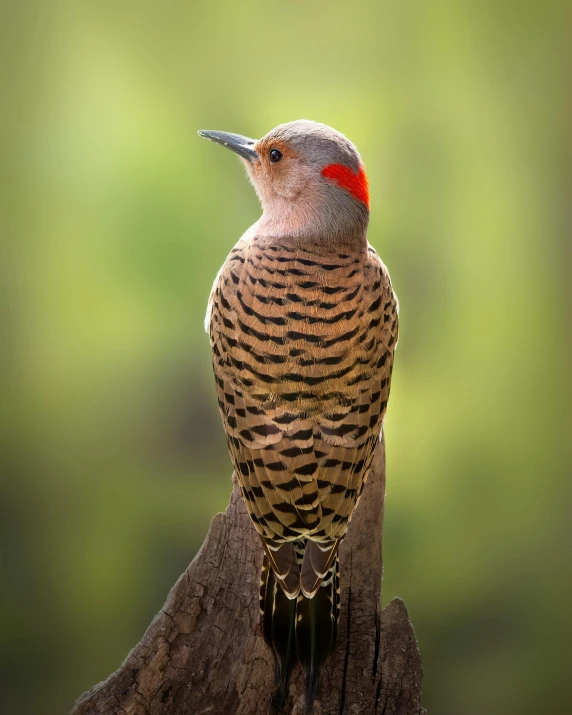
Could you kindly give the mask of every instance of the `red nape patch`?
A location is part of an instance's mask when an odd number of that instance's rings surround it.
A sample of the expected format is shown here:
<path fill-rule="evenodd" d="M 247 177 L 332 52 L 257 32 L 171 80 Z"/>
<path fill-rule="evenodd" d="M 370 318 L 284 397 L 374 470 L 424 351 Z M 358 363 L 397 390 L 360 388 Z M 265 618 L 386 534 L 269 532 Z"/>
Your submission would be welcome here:
<path fill-rule="evenodd" d="M 338 164 L 332 164 L 323 168 L 321 172 L 323 176 L 336 182 L 342 188 L 347 191 L 356 199 L 362 202 L 369 208 L 369 186 L 367 177 L 363 166 L 360 167 L 359 173 L 354 173 L 349 167 Z"/>

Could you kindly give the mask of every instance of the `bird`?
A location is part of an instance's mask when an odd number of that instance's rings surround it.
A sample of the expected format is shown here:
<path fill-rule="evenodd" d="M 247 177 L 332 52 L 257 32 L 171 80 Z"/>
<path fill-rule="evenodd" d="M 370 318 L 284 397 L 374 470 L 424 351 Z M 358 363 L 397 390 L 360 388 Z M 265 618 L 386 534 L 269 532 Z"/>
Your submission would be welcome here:
<path fill-rule="evenodd" d="M 209 298 L 205 326 L 209 334 L 218 404 L 235 475 L 252 522 L 265 549 L 259 590 L 263 635 L 275 659 L 275 689 L 270 701 L 279 711 L 286 703 L 291 672 L 299 661 L 304 671 L 307 712 L 312 712 L 326 663 L 336 644 L 340 607 L 338 551 L 366 483 L 376 444 L 380 439 L 389 396 L 398 329 L 399 305 L 386 267 L 366 237 L 369 220 L 369 187 L 365 166 L 354 144 L 338 131 L 317 121 L 298 120 L 278 125 L 259 140 L 223 131 L 200 130 L 198 134 L 238 154 L 261 203 L 262 215 L 237 241 L 216 277 Z"/>

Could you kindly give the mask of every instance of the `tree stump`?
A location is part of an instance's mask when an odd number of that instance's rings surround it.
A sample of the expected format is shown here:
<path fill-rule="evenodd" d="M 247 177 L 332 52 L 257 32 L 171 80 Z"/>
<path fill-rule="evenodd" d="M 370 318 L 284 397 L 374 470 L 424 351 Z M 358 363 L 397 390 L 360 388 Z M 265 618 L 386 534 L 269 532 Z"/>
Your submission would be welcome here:
<path fill-rule="evenodd" d="M 200 551 L 172 589 L 166 603 L 118 670 L 79 698 L 69 715 L 123 714 L 132 715 L 265 715 L 273 712 L 270 702 L 273 686 L 274 665 L 272 656 L 263 639 L 258 601 L 260 571 L 263 554 L 261 543 L 250 521 L 236 481 L 226 511 L 215 516 Z M 421 703 L 422 663 L 404 602 L 397 598 L 381 611 L 382 560 L 381 541 L 385 488 L 385 449 L 382 441 L 377 448 L 369 478 L 340 550 L 341 572 L 341 615 L 337 649 L 331 657 L 314 708 L 314 715 L 424 715 Z M 303 673 L 298 666 L 292 674 L 290 694 L 282 715 L 304 715 L 305 709 Z"/>

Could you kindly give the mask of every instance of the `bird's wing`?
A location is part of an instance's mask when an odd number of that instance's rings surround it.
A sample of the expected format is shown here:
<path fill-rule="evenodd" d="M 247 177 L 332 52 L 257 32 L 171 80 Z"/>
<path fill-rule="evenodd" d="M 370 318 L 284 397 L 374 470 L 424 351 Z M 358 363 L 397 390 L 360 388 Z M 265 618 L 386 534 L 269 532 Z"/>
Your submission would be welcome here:
<path fill-rule="evenodd" d="M 397 330 L 397 306 L 386 269 L 371 248 L 359 276 L 346 286 L 345 312 L 340 313 L 334 301 L 321 318 L 320 307 L 326 306 L 313 293 L 304 271 L 304 284 L 287 291 L 282 283 L 271 282 L 272 273 L 249 258 L 240 243 L 231 253 L 213 289 L 210 316 L 210 332 L 218 400 L 233 463 L 250 516 L 266 544 L 272 566 L 279 578 L 287 578 L 295 558 L 294 552 L 281 549 L 282 542 L 306 536 L 321 543 L 320 551 L 309 552 L 306 564 L 308 590 L 313 590 L 311 567 L 319 580 L 327 570 L 361 492 L 386 408 Z M 309 326 L 319 322 L 332 324 L 327 335 L 334 337 L 316 341 L 320 325 L 311 332 Z M 340 263 L 340 275 L 329 280 L 342 283 L 347 276 L 356 272 L 347 261 Z M 299 275 L 299 268 L 290 268 L 287 257 L 278 274 Z M 282 307 L 303 294 L 305 303 L 298 302 Z M 306 322 L 300 321 L 300 311 L 307 309 Z M 306 349 L 309 340 L 312 358 L 308 360 Z"/>
<path fill-rule="evenodd" d="M 376 443 L 380 437 L 389 397 L 395 348 L 398 340 L 398 303 L 386 268 L 371 246 L 364 276 L 362 331 L 359 338 L 361 348 L 358 353 L 359 371 L 349 380 L 359 387 L 358 396 L 350 407 L 325 414 L 320 421 L 319 435 L 315 443 L 316 450 L 326 455 L 319 464 L 326 494 L 322 501 L 324 535 L 333 540 L 343 537 L 349 520 L 361 495 L 371 463 Z"/>

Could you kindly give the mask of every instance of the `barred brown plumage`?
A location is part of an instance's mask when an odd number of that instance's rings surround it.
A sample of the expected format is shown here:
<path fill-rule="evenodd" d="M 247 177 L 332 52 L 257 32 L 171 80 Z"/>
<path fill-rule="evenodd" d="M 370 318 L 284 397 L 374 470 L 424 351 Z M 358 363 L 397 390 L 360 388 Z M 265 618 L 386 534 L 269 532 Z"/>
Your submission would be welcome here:
<path fill-rule="evenodd" d="M 339 603 L 335 594 L 338 547 L 359 500 L 385 416 L 398 333 L 398 306 L 386 268 L 365 237 L 369 207 L 359 198 L 367 188 L 348 189 L 350 177 L 366 177 L 357 151 L 346 138 L 321 124 L 296 122 L 279 127 L 259 142 L 224 134 L 227 145 L 242 155 L 263 204 L 264 215 L 233 248 L 214 283 L 207 316 L 218 402 L 238 482 L 254 525 L 262 539 L 266 554 L 260 605 L 265 609 L 265 637 L 277 655 L 278 701 L 286 697 L 288 675 L 292 662 L 293 635 L 283 638 L 274 633 L 279 622 L 282 629 L 295 628 L 297 656 L 308 674 L 308 703 L 310 710 L 322 667 L 334 643 Z M 326 166 L 346 166 L 343 187 L 331 182 L 321 170 Z M 322 649 L 307 651 L 305 632 L 309 628 L 322 633 Z M 266 154 L 278 147 L 286 168 L 271 167 Z M 219 133 L 204 133 L 219 142 Z M 312 170 L 314 165 L 320 169 L 320 179 Z"/>
<path fill-rule="evenodd" d="M 324 250 L 317 246 L 300 246 L 296 254 L 290 252 L 295 240 L 280 246 L 270 239 L 255 236 L 239 242 L 222 269 L 212 295 L 210 330 L 220 411 L 229 441 L 230 452 L 249 511 L 261 536 L 275 545 L 304 536 L 323 543 L 341 538 L 361 492 L 375 441 L 379 436 L 388 397 L 397 325 L 397 307 L 387 271 L 371 247 L 362 247 L 332 265 L 331 249 Z M 282 258 L 280 273 L 283 288 L 275 288 L 267 278 L 274 275 L 273 266 Z M 329 301 L 323 301 L 324 288 L 340 288 Z M 303 272 L 294 268 L 301 260 L 308 261 Z M 287 294 L 303 297 L 302 301 L 292 301 Z M 301 283 L 315 283 L 309 288 L 300 288 Z"/>

